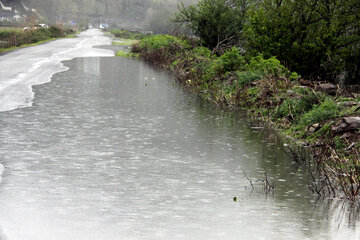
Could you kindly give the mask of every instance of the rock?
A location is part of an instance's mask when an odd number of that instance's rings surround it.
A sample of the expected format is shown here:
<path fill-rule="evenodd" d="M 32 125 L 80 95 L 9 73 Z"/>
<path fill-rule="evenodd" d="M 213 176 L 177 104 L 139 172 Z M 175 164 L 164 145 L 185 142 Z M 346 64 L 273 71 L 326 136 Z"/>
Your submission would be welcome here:
<path fill-rule="evenodd" d="M 344 132 L 346 133 L 342 134 L 341 139 L 346 139 L 351 138 L 353 134 L 350 132 Z"/>
<path fill-rule="evenodd" d="M 356 130 L 360 128 L 360 117 L 345 117 L 341 120 L 343 121 L 338 125 L 332 127 L 332 131 L 336 133 L 342 133 L 350 131 L 352 131 Z"/>
<path fill-rule="evenodd" d="M 312 81 L 308 80 L 300 79 L 299 82 L 300 85 L 303 86 L 309 87 L 313 87 L 313 85 L 314 85 Z"/>
<path fill-rule="evenodd" d="M 309 133 L 311 133 L 311 134 L 316 132 L 316 131 L 320 129 L 320 127 L 321 127 L 319 123 L 315 123 L 317 124 L 314 124 L 309 127 L 308 128 Z"/>
<path fill-rule="evenodd" d="M 344 106 L 349 107 L 360 105 L 360 102 L 349 101 L 347 102 L 339 102 L 336 104 Z"/>
<path fill-rule="evenodd" d="M 344 122 L 348 124 L 350 128 L 355 129 L 356 129 L 360 128 L 360 117 L 345 117 L 343 120 Z"/>
<path fill-rule="evenodd" d="M 324 84 L 319 84 L 316 88 L 317 91 L 321 91 L 330 95 L 336 95 L 337 90 L 338 88 L 334 84 L 328 83 L 322 83 Z"/>

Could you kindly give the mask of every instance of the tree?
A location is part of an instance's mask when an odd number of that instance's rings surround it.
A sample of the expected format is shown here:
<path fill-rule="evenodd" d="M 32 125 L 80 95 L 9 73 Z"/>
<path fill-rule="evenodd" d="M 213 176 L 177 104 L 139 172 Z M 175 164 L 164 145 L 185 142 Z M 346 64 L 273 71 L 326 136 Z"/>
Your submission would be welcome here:
<path fill-rule="evenodd" d="M 245 30 L 247 38 L 247 49 L 249 53 L 255 55 L 262 51 L 265 57 L 276 56 L 292 70 L 298 72 L 307 77 L 319 77 L 322 79 L 335 80 L 342 76 L 346 75 L 347 81 L 352 82 L 359 77 L 360 71 L 360 62 L 359 58 L 360 44 L 360 1 L 356 0 L 321 0 L 317 1 L 307 0 L 263 0 L 261 6 L 248 11 L 249 21 Z"/>
<path fill-rule="evenodd" d="M 186 7 L 181 3 L 179 6 L 179 13 L 177 13 L 173 21 L 181 25 L 185 24 L 193 33 L 201 39 L 203 45 L 211 49 L 217 48 L 221 45 L 227 45 L 232 46 L 242 41 L 242 31 L 245 20 L 245 15 L 248 1 L 244 0 L 200 0 L 198 4 Z"/>

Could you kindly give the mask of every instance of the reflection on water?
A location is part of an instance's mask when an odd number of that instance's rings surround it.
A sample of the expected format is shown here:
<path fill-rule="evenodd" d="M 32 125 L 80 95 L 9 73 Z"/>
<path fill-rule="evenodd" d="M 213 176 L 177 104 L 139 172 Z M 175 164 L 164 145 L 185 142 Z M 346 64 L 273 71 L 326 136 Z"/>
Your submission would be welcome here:
<path fill-rule="evenodd" d="M 8 240 L 7 236 L 5 235 L 0 225 L 0 240 Z"/>
<path fill-rule="evenodd" d="M 96 57 L 92 57 L 94 58 L 87 58 L 83 60 L 83 64 L 82 68 L 78 67 L 78 70 L 83 70 L 84 73 L 99 76 L 100 72 L 100 59 Z"/>
<path fill-rule="evenodd" d="M 72 69 L 54 76 L 51 83 L 35 87 L 36 96 L 33 107 L 0 114 L 0 160 L 6 167 L 3 183 L 0 188 L 0 220 L 4 231 L 11 240 L 24 239 L 80 240 L 85 239 L 283 239 L 354 239 L 360 234 L 356 227 L 358 220 L 339 222 L 337 216 L 341 205 L 316 202 L 307 190 L 306 181 L 300 172 L 295 171 L 285 153 L 280 139 L 271 130 L 252 128 L 241 115 L 216 109 L 176 87 L 171 77 L 136 60 L 116 58 L 79 58 L 65 63 Z M 258 179 L 263 179 L 265 172 L 276 184 L 275 196 L 266 196 Z M 255 184 L 255 191 L 243 188 L 249 185 L 243 170 Z M 238 196 L 238 202 L 233 202 L 233 196 Z"/>

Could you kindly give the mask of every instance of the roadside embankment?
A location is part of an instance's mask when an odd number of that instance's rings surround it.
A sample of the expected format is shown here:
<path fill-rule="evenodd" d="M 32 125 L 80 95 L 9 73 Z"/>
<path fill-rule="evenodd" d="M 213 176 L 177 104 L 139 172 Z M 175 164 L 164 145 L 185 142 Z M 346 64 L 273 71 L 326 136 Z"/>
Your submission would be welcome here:
<path fill-rule="evenodd" d="M 282 134 L 291 138 L 301 145 L 307 147 L 314 159 L 311 164 L 308 158 L 301 159 L 298 155 L 292 155 L 298 164 L 307 166 L 311 171 L 312 165 L 316 165 L 314 181 L 311 185 L 311 190 L 322 196 L 331 197 L 343 197 L 355 201 L 360 194 L 360 132 L 360 94 L 339 87 L 329 83 L 316 82 L 304 80 L 297 74 L 288 70 L 274 57 L 265 60 L 261 55 L 252 58 L 243 56 L 240 49 L 234 47 L 225 51 L 220 57 L 207 48 L 199 46 L 196 40 L 186 37 L 182 38 L 166 35 L 154 35 L 145 37 L 132 46 L 132 52 L 137 54 L 148 62 L 162 67 L 176 74 L 181 84 L 195 93 L 221 107 L 235 109 L 245 109 L 250 117 L 261 120 L 270 124 Z"/>
<path fill-rule="evenodd" d="M 63 29 L 56 26 L 52 26 L 48 28 L 41 28 L 24 30 L 20 28 L 0 28 L 0 52 L 10 51 L 20 47 L 30 46 L 42 43 L 48 41 L 69 36 L 75 32 L 70 29 Z"/>
<path fill-rule="evenodd" d="M 146 36 L 146 35 L 138 31 L 132 31 L 120 29 L 113 29 L 108 33 L 112 34 L 114 39 L 112 43 L 113 45 L 128 46 L 125 48 L 121 49 L 116 52 L 116 56 L 121 57 L 138 57 L 138 54 L 132 53 L 128 50 L 130 50 L 130 46 L 139 43 L 140 40 Z"/>

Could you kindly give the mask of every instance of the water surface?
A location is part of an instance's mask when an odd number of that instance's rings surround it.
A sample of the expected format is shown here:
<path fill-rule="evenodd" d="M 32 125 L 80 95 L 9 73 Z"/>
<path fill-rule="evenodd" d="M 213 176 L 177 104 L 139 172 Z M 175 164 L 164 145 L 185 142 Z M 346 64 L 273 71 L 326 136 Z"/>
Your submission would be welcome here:
<path fill-rule="evenodd" d="M 5 235 L 11 240 L 85 240 L 200 239 L 357 239 L 360 235 L 356 227 L 357 222 L 338 217 L 336 213 L 340 207 L 335 204 L 316 203 L 307 190 L 306 182 L 291 164 L 283 150 L 283 144 L 271 130 L 253 128 L 241 115 L 219 110 L 178 88 L 173 77 L 136 60 L 121 58 L 78 58 L 64 63 L 70 70 L 54 75 L 50 83 L 34 87 L 35 97 L 32 107 L 0 113 L 0 162 L 6 167 L 0 189 L 0 224 Z M 266 195 L 259 180 L 264 179 L 265 172 L 276 184 L 275 194 Z M 253 191 L 243 172 L 247 174 L 255 186 Z M 237 202 L 232 201 L 234 196 L 238 198 Z"/>

